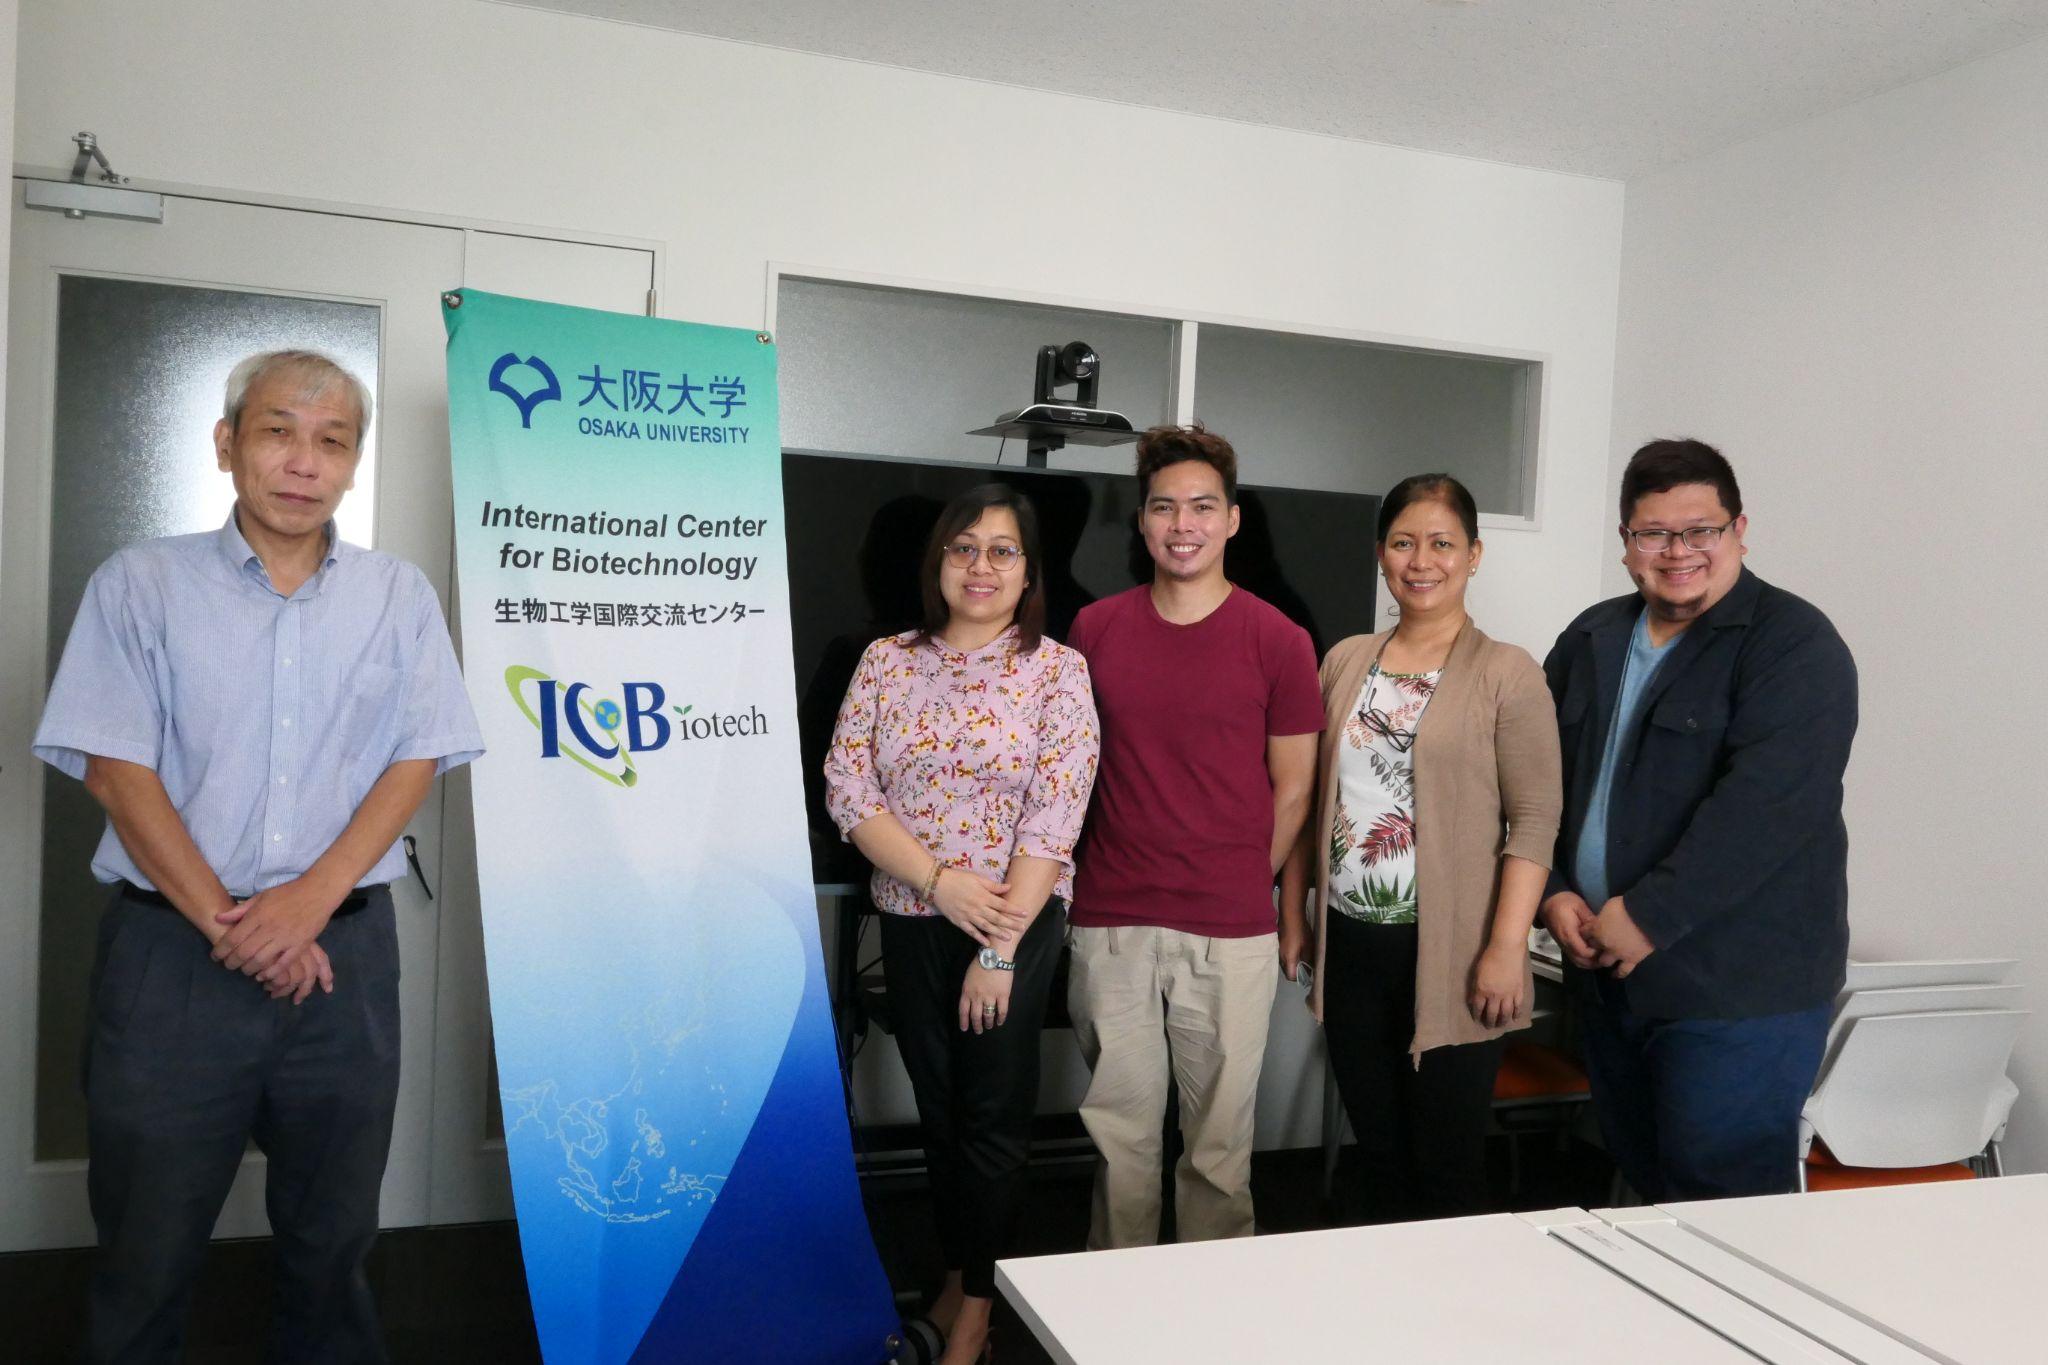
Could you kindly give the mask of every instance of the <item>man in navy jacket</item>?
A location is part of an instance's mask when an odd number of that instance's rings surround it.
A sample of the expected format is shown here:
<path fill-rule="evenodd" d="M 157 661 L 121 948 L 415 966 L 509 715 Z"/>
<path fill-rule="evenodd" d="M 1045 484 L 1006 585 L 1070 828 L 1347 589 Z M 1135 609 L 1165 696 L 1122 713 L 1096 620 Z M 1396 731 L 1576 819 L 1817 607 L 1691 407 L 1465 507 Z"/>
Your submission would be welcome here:
<path fill-rule="evenodd" d="M 1623 477 L 1620 505 L 1624 562 L 1640 591 L 1590 607 L 1561 633 L 1544 666 L 1559 711 L 1566 811 L 1542 919 L 1563 947 L 1582 1001 L 1592 1097 L 1610 1151 L 1633 1188 L 1652 1201 L 1783 1192 L 1796 1188 L 1797 1119 L 1820 1062 L 1832 1000 L 1844 981 L 1848 937 L 1843 777 L 1857 720 L 1857 679 L 1849 650 L 1821 611 L 1744 569 L 1746 519 L 1732 468 L 1710 445 L 1690 440 L 1653 442 L 1636 452 Z"/>

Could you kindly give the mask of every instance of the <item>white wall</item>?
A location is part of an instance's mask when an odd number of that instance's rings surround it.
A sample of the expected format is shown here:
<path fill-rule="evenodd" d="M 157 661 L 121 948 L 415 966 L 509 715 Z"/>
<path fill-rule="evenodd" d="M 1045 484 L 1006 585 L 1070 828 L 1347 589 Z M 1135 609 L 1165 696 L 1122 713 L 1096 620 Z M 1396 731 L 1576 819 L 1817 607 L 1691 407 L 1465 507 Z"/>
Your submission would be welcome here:
<path fill-rule="evenodd" d="M 12 145 L 16 86 L 16 55 L 19 8 L 18 0 L 0 0 L 0 146 Z M 7 343 L 4 327 L 0 327 L 0 430 L 5 430 L 5 386 Z M 0 214 L 0 260 L 7 260 L 11 248 L 11 216 Z M 6 318 L 8 299 L 8 272 L 0 270 L 0 318 Z"/>
<path fill-rule="evenodd" d="M 308 6 L 213 0 L 145 7 L 108 0 L 29 0 L 23 7 L 16 163 L 36 167 L 63 163 L 77 128 L 93 128 L 135 178 L 658 239 L 669 245 L 664 314 L 718 324 L 760 326 L 768 261 L 923 280 L 962 292 L 1049 294 L 1122 308 L 1384 334 L 1458 349 L 1530 351 L 1548 356 L 1537 530 L 1494 530 L 1473 607 L 1487 630 L 1539 651 L 1599 587 L 1591 546 L 1604 524 L 1621 220 L 1620 185 L 970 82 L 464 0 Z M 1035 168 L 1089 166 L 1097 193 L 1035 206 L 1014 186 Z M 1268 1072 L 1290 1084 L 1302 1071 L 1305 1028 L 1275 1049 Z M 1259 469 L 1256 442 L 1243 442 L 1247 479 L 1289 482 Z"/>
<path fill-rule="evenodd" d="M 1736 466 L 1751 519 L 1750 562 L 1759 573 L 1817 602 L 1842 630 L 1860 665 L 1862 724 L 1848 782 L 1852 951 L 1857 957 L 2018 956 L 2039 1017 L 2023 1038 L 2014 1073 L 2022 1089 L 2008 1153 L 2023 1170 L 2048 1168 L 2048 921 L 2039 900 L 2048 872 L 2041 794 L 2048 738 L 2041 700 L 2048 661 L 2039 516 L 2048 496 L 2048 43 L 2039 41 L 1628 185 L 1611 488 L 1629 451 L 1651 436 L 1695 435 L 1720 445 Z M 1616 549 L 1603 550 L 1609 592 L 1627 590 Z"/>
<path fill-rule="evenodd" d="M 1552 357 L 1541 534 L 1499 536 L 1476 608 L 1496 632 L 1539 645 L 1597 586 L 1585 549 L 1605 475 L 1622 192 L 1617 184 L 1162 113 L 465 0 L 313 7 L 215 0 L 142 8 L 112 0 L 29 0 L 24 7 L 16 162 L 49 166 L 65 160 L 76 128 L 93 127 L 134 177 L 638 236 L 670 244 L 664 313 L 717 324 L 760 325 L 768 260 L 923 279 L 971 291 L 1048 293 L 1139 308 L 1388 333 L 1458 347 L 1532 350 Z M 1093 166 L 1102 193 L 1033 208 L 1012 185 L 1032 167 Z"/>

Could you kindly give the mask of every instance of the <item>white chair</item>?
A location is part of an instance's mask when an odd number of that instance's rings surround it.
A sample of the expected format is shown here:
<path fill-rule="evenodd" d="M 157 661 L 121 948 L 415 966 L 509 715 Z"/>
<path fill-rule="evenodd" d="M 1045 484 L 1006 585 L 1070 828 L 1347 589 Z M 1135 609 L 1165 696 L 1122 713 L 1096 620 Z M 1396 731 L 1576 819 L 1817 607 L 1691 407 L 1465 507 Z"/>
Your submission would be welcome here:
<path fill-rule="evenodd" d="M 1993 985 L 2003 982 L 2017 964 L 2014 959 L 1963 959 L 1959 960 L 1885 961 L 1850 961 L 1847 965 L 1845 985 L 1837 1000 L 1838 1006 L 1852 994 L 1864 990 L 1980 984 Z"/>
<path fill-rule="evenodd" d="M 1993 1172 L 2003 1174 L 1998 1146 L 2018 1091 L 2005 1072 L 2027 1010 L 1996 1009 L 1872 1015 L 1851 1021 L 1831 1061 L 1826 1063 L 1801 1115 L 1798 1160 L 1799 1188 L 1808 1188 L 1807 1160 L 1816 1136 L 1842 1166 L 1887 1169 L 1930 1167 L 1988 1156 Z"/>
<path fill-rule="evenodd" d="M 1848 990 L 1838 999 L 1825 1044 L 1822 1067 L 1823 1073 L 1854 1022 L 1865 1017 L 1950 1011 L 2007 1009 L 2019 1007 L 2023 988 L 2017 985 L 1965 984 Z"/>

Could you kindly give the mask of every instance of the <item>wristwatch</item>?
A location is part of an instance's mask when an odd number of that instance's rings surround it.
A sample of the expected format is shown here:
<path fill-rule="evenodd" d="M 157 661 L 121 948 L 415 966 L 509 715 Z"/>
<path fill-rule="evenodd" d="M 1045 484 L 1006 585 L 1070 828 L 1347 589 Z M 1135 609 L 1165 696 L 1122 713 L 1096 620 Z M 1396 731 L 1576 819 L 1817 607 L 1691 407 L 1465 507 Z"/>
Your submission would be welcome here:
<path fill-rule="evenodd" d="M 1014 971 L 1016 965 L 1014 961 L 1002 959 L 992 947 L 982 947 L 977 956 L 978 963 L 984 970 L 999 971 Z"/>

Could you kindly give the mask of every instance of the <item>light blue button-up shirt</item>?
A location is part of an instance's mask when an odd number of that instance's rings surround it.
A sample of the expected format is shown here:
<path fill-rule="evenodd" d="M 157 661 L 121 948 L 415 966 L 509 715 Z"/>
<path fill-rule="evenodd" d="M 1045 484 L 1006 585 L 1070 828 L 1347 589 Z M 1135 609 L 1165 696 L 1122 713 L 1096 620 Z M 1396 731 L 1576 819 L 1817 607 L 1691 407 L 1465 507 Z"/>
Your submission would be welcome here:
<path fill-rule="evenodd" d="M 479 757 L 484 747 L 437 601 L 421 570 L 406 562 L 335 540 L 331 522 L 324 565 L 289 598 L 278 593 L 231 515 L 219 531 L 149 540 L 120 550 L 94 573 L 80 605 L 33 744 L 36 757 L 82 779 L 89 754 L 127 761 L 155 769 L 200 852 L 231 894 L 242 898 L 299 877 L 335 842 L 377 779 L 395 761 L 435 758 L 438 772 Z M 108 825 L 91 865 L 96 878 L 151 887 Z M 388 849 L 359 884 L 393 882 L 407 869 L 401 840 Z"/>

